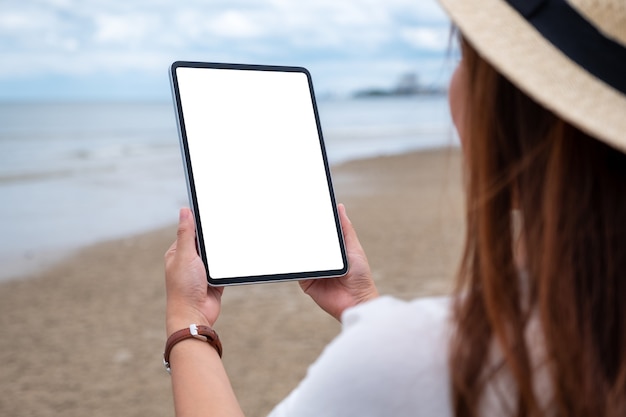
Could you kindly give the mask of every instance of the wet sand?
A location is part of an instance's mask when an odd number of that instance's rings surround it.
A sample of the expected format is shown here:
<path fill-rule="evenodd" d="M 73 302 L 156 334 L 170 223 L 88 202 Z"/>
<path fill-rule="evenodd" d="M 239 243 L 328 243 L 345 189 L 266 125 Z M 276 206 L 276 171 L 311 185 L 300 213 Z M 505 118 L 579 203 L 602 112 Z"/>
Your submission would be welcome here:
<path fill-rule="evenodd" d="M 175 225 L 144 234 L 88 247 L 49 269 L 25 278 L 0 283 L 0 392 L 0 416 L 172 416 L 173 412 L 169 379 L 161 364 L 164 339 L 164 305 L 163 254 L 175 236 Z M 449 292 L 460 252 L 463 230 L 461 165 L 459 149 L 446 149 L 349 162 L 332 168 L 337 200 L 345 204 L 368 256 L 380 292 L 406 299 Z M 224 345 L 224 361 L 243 408 L 247 416 L 263 416 L 294 387 L 323 348 L 340 331 L 340 325 L 316 307 L 294 282 L 226 288 L 222 314 L 216 326 Z"/>

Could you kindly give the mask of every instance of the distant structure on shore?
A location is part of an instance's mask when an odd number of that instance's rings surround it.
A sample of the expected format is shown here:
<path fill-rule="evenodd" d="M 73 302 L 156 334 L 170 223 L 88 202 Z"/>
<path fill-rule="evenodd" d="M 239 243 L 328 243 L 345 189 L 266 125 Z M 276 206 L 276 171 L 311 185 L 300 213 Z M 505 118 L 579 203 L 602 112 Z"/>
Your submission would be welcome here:
<path fill-rule="evenodd" d="M 402 75 L 394 87 L 390 89 L 372 88 L 357 91 L 353 95 L 354 97 L 359 98 L 377 97 L 398 96 L 432 95 L 442 95 L 447 93 L 446 89 L 442 87 L 426 86 L 420 85 L 418 75 L 412 72 Z"/>

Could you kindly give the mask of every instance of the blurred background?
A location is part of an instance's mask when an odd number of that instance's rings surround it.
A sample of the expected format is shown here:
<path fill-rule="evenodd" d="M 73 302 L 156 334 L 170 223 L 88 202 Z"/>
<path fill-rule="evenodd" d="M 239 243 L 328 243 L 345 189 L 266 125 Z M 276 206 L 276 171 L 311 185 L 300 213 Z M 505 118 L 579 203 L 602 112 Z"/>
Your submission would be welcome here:
<path fill-rule="evenodd" d="M 0 5 L 0 301 L 0 359 L 7 367 L 0 375 L 0 415 L 109 415 L 126 411 L 126 415 L 171 415 L 168 380 L 157 369 L 162 341 L 162 254 L 173 236 L 179 206 L 188 205 L 168 77 L 168 65 L 177 60 L 304 66 L 312 73 L 324 135 L 339 201 L 351 201 L 366 242 L 373 248 L 395 248 L 399 238 L 407 239 L 408 228 L 378 224 L 370 211 L 375 201 L 389 201 L 377 214 L 401 206 L 405 190 L 385 198 L 365 184 L 416 162 L 358 165 L 367 159 L 423 151 L 420 158 L 430 188 L 441 172 L 430 150 L 458 146 L 447 108 L 446 87 L 458 56 L 450 39 L 450 23 L 435 0 L 188 0 L 183 2 L 168 0 L 1 0 Z M 260 416 L 297 381 L 338 327 L 316 331 L 321 323 L 329 324 L 314 310 L 289 322 L 283 315 L 307 310 L 289 300 L 299 296 L 279 286 L 231 291 L 233 305 L 255 306 L 253 318 L 291 331 L 300 349 L 293 362 L 270 362 L 277 345 L 265 345 L 267 367 L 285 370 L 272 397 L 248 389 L 264 379 L 246 379 L 248 362 L 230 363 L 238 386 L 248 393 L 246 410 Z M 248 332 L 259 324 L 238 311 L 222 319 L 250 335 L 241 349 L 261 343 Z M 413 287 L 390 283 L 388 290 L 408 296 L 429 293 L 419 279 Z M 446 258 L 418 273 L 443 275 L 449 271 L 450 259 Z M 382 187 L 407 182 L 404 170 L 397 171 Z M 410 274 L 374 264 L 381 276 Z M 457 152 L 452 150 L 442 163 L 457 170 Z M 89 333 L 101 325 L 108 331 L 97 336 Z M 35 333 L 56 334 L 43 341 Z M 450 230 L 460 228 L 455 216 Z M 403 245 L 408 254 L 416 245 Z M 420 203 L 407 199 L 404 207 Z M 441 241 L 432 247 L 448 247 Z M 273 323 L 266 315 L 278 316 Z"/>
<path fill-rule="evenodd" d="M 364 0 L 291 2 L 278 0 L 190 1 L 48 0 L 3 0 L 0 5 L 0 192 L 5 202 L 0 209 L 0 262 L 7 266 L 0 273 L 0 279 L 32 270 L 81 245 L 161 226 L 175 219 L 176 208 L 186 201 L 169 87 L 168 67 L 174 60 L 184 60 L 304 66 L 312 72 L 328 148 L 333 163 L 354 158 L 441 144 L 449 135 L 444 92 L 454 59 L 447 58 L 451 26 L 434 0 Z"/>

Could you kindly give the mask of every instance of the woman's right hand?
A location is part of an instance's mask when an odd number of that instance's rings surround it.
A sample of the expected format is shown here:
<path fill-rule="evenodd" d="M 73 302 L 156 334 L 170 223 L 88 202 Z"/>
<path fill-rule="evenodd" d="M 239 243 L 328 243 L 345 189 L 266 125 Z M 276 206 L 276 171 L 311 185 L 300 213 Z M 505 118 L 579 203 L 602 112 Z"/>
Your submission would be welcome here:
<path fill-rule="evenodd" d="M 378 297 L 378 292 L 373 281 L 370 268 L 365 254 L 350 220 L 347 216 L 345 208 L 342 204 L 338 204 L 338 209 L 340 216 L 350 269 L 345 276 L 336 278 L 316 279 L 300 281 L 301 288 L 325 311 L 340 321 L 341 316 L 346 309 L 361 303 Z"/>

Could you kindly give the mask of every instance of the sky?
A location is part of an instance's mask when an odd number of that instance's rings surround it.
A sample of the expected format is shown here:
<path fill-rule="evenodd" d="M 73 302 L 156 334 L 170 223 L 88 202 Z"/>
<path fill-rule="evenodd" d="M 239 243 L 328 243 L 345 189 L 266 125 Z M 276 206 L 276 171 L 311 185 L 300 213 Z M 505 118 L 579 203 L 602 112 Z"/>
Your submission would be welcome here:
<path fill-rule="evenodd" d="M 373 88 L 391 88 L 404 73 L 416 73 L 423 85 L 446 86 L 452 65 L 448 52 L 450 23 L 435 0 L 95 0 L 0 0 L 0 100 L 167 100 L 170 96 L 168 65 L 178 60 L 302 66 L 310 69 L 317 95 L 348 95 L 357 90 Z"/>

